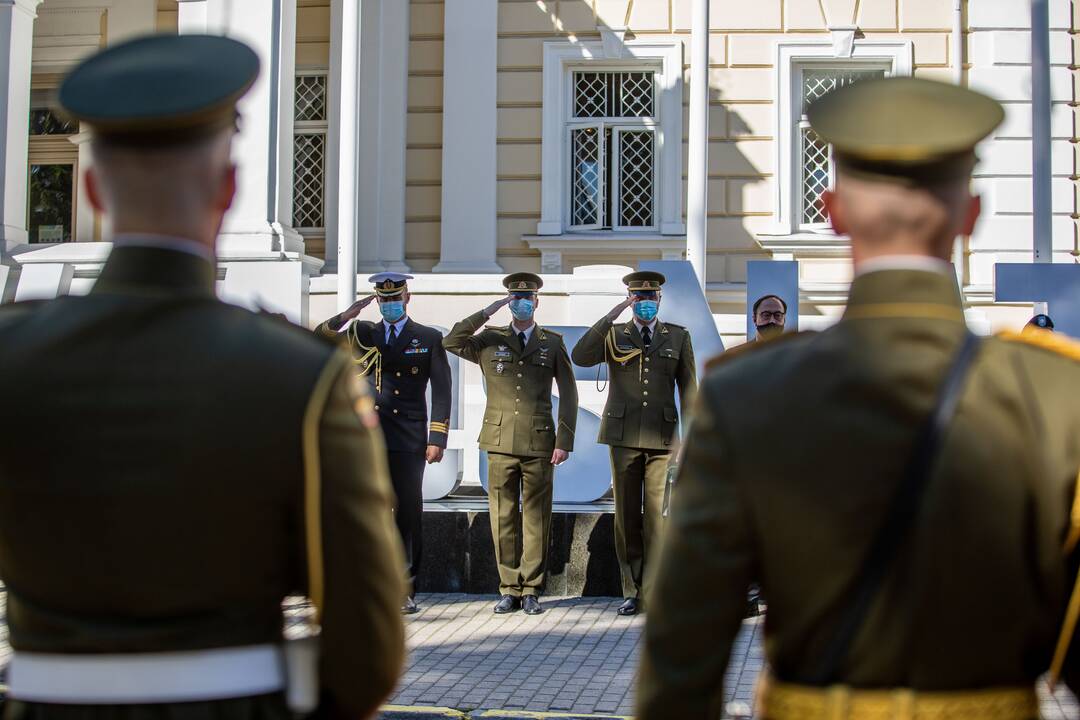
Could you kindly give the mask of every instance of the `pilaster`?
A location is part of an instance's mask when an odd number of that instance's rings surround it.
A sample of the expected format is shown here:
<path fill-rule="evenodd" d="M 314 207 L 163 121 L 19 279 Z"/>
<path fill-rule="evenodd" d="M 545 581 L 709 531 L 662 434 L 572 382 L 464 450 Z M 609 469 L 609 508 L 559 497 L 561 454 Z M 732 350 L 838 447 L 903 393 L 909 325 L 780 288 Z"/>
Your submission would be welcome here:
<path fill-rule="evenodd" d="M 33 26 L 40 0 L 0 0 L 0 155 L 2 159 L 0 177 L 0 259 L 16 246 L 27 242 L 27 209 L 30 91 Z"/>
<path fill-rule="evenodd" d="M 498 0 L 446 0 L 444 15 L 444 66 L 442 176 L 441 259 L 432 271 L 439 273 L 495 273 L 503 271 L 496 262 L 497 244 L 496 210 L 497 66 Z"/>

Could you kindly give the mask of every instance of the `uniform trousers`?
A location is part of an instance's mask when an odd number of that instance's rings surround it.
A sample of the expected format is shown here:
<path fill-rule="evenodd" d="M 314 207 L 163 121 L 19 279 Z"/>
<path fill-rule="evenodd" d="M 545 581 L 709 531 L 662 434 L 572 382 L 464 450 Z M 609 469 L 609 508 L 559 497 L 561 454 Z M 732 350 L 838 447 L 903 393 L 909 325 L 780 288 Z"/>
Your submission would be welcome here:
<path fill-rule="evenodd" d="M 646 559 L 652 557 L 658 548 L 656 543 L 663 526 L 662 505 L 671 453 L 666 450 L 652 450 L 613 446 L 610 449 L 615 507 L 615 545 L 620 568 L 624 598 L 644 598 L 645 572 Z"/>
<path fill-rule="evenodd" d="M 396 497 L 394 516 L 397 527 L 403 543 L 410 597 L 415 591 L 415 579 L 419 575 L 422 553 L 422 526 L 423 504 L 422 492 L 424 471 L 426 462 L 424 451 L 388 451 L 388 463 L 392 484 Z"/>
<path fill-rule="evenodd" d="M 516 596 L 540 594 L 544 585 L 550 536 L 553 489 L 553 467 L 549 457 L 528 457 L 488 452 L 488 484 L 489 512 L 500 583 L 500 594 Z"/>

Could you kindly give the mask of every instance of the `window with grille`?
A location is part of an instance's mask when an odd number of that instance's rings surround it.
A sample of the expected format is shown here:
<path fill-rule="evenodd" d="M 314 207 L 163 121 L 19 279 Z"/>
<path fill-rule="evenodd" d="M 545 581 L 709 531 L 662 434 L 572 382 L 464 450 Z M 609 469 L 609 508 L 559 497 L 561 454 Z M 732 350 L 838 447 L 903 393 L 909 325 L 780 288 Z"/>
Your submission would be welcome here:
<path fill-rule="evenodd" d="M 323 74 L 299 74 L 296 79 L 294 99 L 294 154 L 293 227 L 303 232 L 321 233 L 325 226 L 325 212 L 327 117 L 327 75 Z"/>
<path fill-rule="evenodd" d="M 824 226 L 828 220 L 821 202 L 822 193 L 833 185 L 834 171 L 831 149 L 811 128 L 807 119 L 806 109 L 815 101 L 835 89 L 866 79 L 883 77 L 886 73 L 885 68 L 845 67 L 824 68 L 809 67 L 802 69 L 800 85 L 801 109 L 798 122 L 798 153 L 800 168 L 799 225 L 807 228 Z"/>
<path fill-rule="evenodd" d="M 657 148 L 656 71 L 589 71 L 572 72 L 572 99 L 568 123 L 570 168 L 569 199 L 569 226 L 576 229 L 656 230 Z"/>

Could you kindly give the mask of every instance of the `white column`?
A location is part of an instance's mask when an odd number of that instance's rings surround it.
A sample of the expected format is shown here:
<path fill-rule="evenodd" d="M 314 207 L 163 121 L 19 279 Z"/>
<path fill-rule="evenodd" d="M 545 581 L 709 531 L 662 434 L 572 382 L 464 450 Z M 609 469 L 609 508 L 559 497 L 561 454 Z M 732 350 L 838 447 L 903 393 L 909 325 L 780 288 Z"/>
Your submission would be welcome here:
<path fill-rule="evenodd" d="M 27 243 L 27 204 L 31 55 L 34 21 L 40 0 L 0 0 L 0 155 L 2 159 L 0 177 L 0 258 L 17 245 Z"/>
<path fill-rule="evenodd" d="M 706 281 L 707 243 L 708 145 L 709 80 L 708 76 L 709 12 L 709 0 L 693 0 L 691 27 L 689 147 L 688 152 L 687 239 L 687 256 L 704 291 Z"/>
<path fill-rule="evenodd" d="M 442 175 L 441 258 L 434 272 L 463 273 L 503 272 L 496 262 L 497 238 L 496 224 L 497 50 L 497 0 L 446 0 L 444 7 L 444 65 Z"/>
<path fill-rule="evenodd" d="M 219 257 L 247 257 L 286 252 L 304 252 L 303 238 L 291 227 L 293 163 L 293 111 L 295 76 L 295 0 L 261 0 L 257 2 L 235 2 L 231 0 L 180 1 L 181 32 L 202 32 L 221 33 L 245 42 L 258 53 L 261 63 L 261 73 L 254 86 L 239 103 L 241 131 L 234 141 L 234 155 L 239 166 L 238 193 L 231 210 L 226 217 L 219 243 Z M 206 19 L 204 30 L 198 26 L 204 11 Z"/>
<path fill-rule="evenodd" d="M 329 183 L 325 209 L 327 221 L 326 252 L 328 259 L 337 257 L 337 310 L 342 311 L 356 300 L 357 203 L 351 200 L 358 197 L 359 79 L 360 64 L 361 20 L 359 3 L 355 0 L 331 0 L 331 27 L 328 148 L 327 155 L 327 176 Z M 346 198 L 346 202 L 339 202 L 339 198 Z"/>
<path fill-rule="evenodd" d="M 178 0 L 178 34 L 205 34 L 208 30 L 208 13 L 207 0 Z"/>
<path fill-rule="evenodd" d="M 381 7 L 379 42 L 380 53 L 379 74 L 379 86 L 382 91 L 378 107 L 380 114 L 380 174 L 381 200 L 379 210 L 379 258 L 385 270 L 408 273 L 410 269 L 405 262 L 405 163 L 409 50 L 410 5 L 402 0 L 379 0 Z"/>

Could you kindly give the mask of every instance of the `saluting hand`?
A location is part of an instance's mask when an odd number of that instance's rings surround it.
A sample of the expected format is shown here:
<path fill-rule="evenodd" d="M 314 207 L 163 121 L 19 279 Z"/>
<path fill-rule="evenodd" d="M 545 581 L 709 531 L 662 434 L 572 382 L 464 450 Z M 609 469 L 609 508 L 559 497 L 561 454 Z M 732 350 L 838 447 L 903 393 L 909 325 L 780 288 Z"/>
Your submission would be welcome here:
<path fill-rule="evenodd" d="M 374 300 L 376 296 L 372 294 L 358 300 L 338 316 L 343 323 L 353 319 L 359 315 L 362 310 L 366 307 Z"/>
<path fill-rule="evenodd" d="M 512 295 L 508 294 L 507 296 L 493 303 L 483 310 L 486 317 L 491 318 L 498 310 L 507 305 L 514 299 Z"/>
<path fill-rule="evenodd" d="M 559 449 L 555 449 L 552 456 L 551 460 L 551 464 L 557 466 L 561 464 L 567 460 L 569 456 L 569 452 Z"/>
<path fill-rule="evenodd" d="M 444 450 L 442 447 L 435 445 L 427 445 L 425 456 L 427 464 L 432 464 L 442 462 L 444 455 Z"/>
<path fill-rule="evenodd" d="M 608 314 L 608 319 L 613 322 L 618 318 L 621 313 L 635 301 L 635 296 L 629 296 L 613 308 Z"/>

